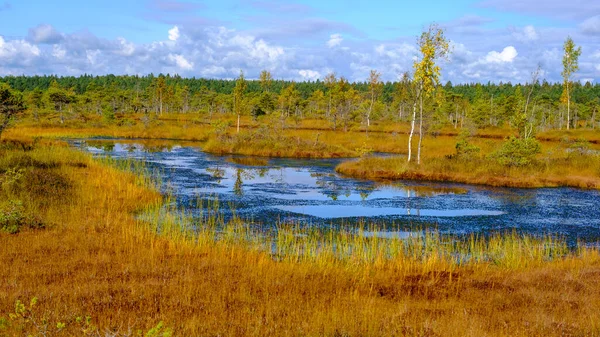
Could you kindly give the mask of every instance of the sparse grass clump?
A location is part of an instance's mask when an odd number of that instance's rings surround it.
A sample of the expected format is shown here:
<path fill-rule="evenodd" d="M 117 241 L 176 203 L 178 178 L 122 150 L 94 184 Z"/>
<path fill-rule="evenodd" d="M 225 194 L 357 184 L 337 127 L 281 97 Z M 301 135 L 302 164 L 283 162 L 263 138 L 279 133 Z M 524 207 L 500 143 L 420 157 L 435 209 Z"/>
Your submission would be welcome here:
<path fill-rule="evenodd" d="M 213 135 L 203 147 L 203 150 L 210 153 L 222 154 L 239 154 L 256 156 L 273 157 L 316 158 L 328 158 L 351 157 L 356 156 L 355 152 L 336 145 L 331 145 L 321 142 L 317 139 L 313 141 L 298 137 L 285 136 L 281 129 L 271 127 L 264 125 L 254 130 L 249 130 L 234 134 L 228 135 L 220 130 Z"/>

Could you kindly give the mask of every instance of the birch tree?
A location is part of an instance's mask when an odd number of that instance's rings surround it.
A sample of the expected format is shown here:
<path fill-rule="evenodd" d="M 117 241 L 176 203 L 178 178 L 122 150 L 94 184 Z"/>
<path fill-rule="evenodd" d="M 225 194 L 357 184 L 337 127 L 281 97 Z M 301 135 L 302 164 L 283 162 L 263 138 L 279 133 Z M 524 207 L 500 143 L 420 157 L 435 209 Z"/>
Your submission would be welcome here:
<path fill-rule="evenodd" d="M 240 71 L 240 75 L 236 81 L 236 84 L 234 90 L 234 111 L 237 115 L 237 134 L 240 130 L 240 120 L 241 114 L 243 110 L 243 103 L 244 93 L 246 89 L 247 85 L 244 76 L 243 71 Z"/>
<path fill-rule="evenodd" d="M 271 73 L 267 70 L 263 70 L 260 74 L 259 81 L 263 92 L 269 93 L 273 81 Z"/>
<path fill-rule="evenodd" d="M 435 24 L 429 26 L 428 30 L 423 32 L 419 38 L 418 42 L 418 46 L 420 54 L 420 60 L 415 61 L 414 66 L 414 82 L 418 89 L 418 99 L 420 108 L 419 127 L 419 139 L 417 159 L 417 163 L 420 164 L 423 133 L 423 103 L 424 98 L 432 98 L 436 88 L 440 83 L 440 77 L 441 67 L 435 62 L 442 58 L 446 59 L 450 51 L 449 43 L 444 34 L 444 30 Z M 408 161 L 411 160 L 410 153 L 410 149 L 414 128 L 416 113 L 416 109 L 417 99 L 413 105 L 413 118 L 409 140 L 409 154 Z"/>
<path fill-rule="evenodd" d="M 328 102 L 327 113 L 326 117 L 328 118 L 331 116 L 332 106 L 333 92 L 336 86 L 337 81 L 335 73 L 330 73 L 325 77 L 324 81 L 328 94 Z M 333 118 L 333 122 L 334 126 L 333 125 L 334 132 L 336 128 L 336 121 L 335 114 Z"/>
<path fill-rule="evenodd" d="M 581 47 L 577 47 L 569 35 L 566 40 L 563 47 L 564 53 L 562 61 L 563 65 L 563 70 L 561 74 L 563 76 L 564 84 L 564 94 L 563 96 L 566 101 L 567 107 L 567 131 L 570 127 L 570 109 L 572 77 L 574 73 L 578 71 L 579 68 L 578 63 L 579 56 L 581 55 Z"/>
<path fill-rule="evenodd" d="M 373 109 L 374 104 L 377 98 L 381 92 L 383 88 L 383 84 L 381 81 L 381 73 L 375 70 L 371 70 L 369 77 L 369 82 L 370 104 L 366 116 L 366 133 L 368 137 L 368 129 L 370 126 L 370 120 Z"/>

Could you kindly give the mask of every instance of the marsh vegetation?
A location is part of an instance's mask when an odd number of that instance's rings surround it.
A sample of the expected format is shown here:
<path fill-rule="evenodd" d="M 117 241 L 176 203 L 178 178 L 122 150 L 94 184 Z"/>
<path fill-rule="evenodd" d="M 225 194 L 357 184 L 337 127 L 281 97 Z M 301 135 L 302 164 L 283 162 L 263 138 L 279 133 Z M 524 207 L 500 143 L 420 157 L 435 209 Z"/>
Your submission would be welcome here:
<path fill-rule="evenodd" d="M 600 136 L 597 130 L 600 86 L 572 82 L 580 51 L 569 38 L 565 44 L 564 84 L 540 82 L 538 69 L 527 84 L 440 84 L 438 60 L 447 55 L 449 45 L 439 27 L 433 25 L 419 37 L 420 58 L 415 62 L 414 74 L 405 73 L 397 83 L 383 83 L 379 72 L 372 70 L 366 82 L 352 82 L 330 73 L 323 81 L 298 83 L 274 80 L 267 70 L 256 81 L 247 80 L 242 72 L 237 80 L 190 79 L 167 75 L 150 76 L 4 77 L 0 86 L 0 292 L 0 335 L 166 336 L 170 335 L 491 336 L 592 336 L 600 334 L 600 296 L 597 285 L 600 272 L 598 193 L 600 186 Z M 475 185 L 529 189 L 494 189 Z"/>

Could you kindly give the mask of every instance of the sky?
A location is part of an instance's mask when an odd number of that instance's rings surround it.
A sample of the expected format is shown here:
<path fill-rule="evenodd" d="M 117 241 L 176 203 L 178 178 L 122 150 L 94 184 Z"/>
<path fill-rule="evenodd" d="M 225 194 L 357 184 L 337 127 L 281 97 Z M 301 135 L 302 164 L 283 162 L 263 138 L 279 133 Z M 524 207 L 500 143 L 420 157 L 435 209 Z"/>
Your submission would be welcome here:
<path fill-rule="evenodd" d="M 449 59 L 440 61 L 443 82 L 450 81 L 454 83 L 497 82 L 526 83 L 539 64 L 543 80 L 561 82 L 563 43 L 569 35 L 583 51 L 579 60 L 580 69 L 573 78 L 579 81 L 600 83 L 600 0 L 479 0 L 415 1 L 299 0 L 291 1 L 251 0 L 187 1 L 177 0 L 0 0 L 0 75 L 46 75 L 117 74 L 142 75 L 163 73 L 178 74 L 185 77 L 236 78 L 242 70 L 249 79 L 257 78 L 261 70 L 269 70 L 274 78 L 301 81 L 322 79 L 331 71 L 352 81 L 366 81 L 371 69 L 379 71 L 386 82 L 396 80 L 405 72 L 411 72 L 414 61 L 418 59 L 417 36 L 434 22 L 444 29 L 452 49 Z"/>

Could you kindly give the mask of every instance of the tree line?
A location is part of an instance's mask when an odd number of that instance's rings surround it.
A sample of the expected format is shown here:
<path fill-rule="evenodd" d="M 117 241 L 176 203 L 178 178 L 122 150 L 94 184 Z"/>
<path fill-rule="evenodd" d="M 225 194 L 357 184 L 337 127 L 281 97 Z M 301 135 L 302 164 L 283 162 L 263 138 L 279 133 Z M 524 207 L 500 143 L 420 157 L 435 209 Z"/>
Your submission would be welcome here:
<path fill-rule="evenodd" d="M 68 107 L 75 111 L 81 111 L 94 106 L 89 112 L 99 112 L 102 107 L 111 106 L 117 113 L 160 112 L 160 102 L 164 103 L 161 112 L 206 113 L 225 110 L 233 105 L 233 96 L 236 80 L 201 79 L 185 78 L 161 74 L 156 76 L 92 76 L 86 75 L 78 77 L 34 76 L 12 76 L 0 77 L 0 81 L 25 94 L 29 108 L 46 109 Z M 448 82 L 440 87 L 446 108 L 458 106 L 459 113 L 469 115 L 479 126 L 489 125 L 498 126 L 508 119 L 532 89 L 540 109 L 550 109 L 557 113 L 562 107 L 563 84 L 541 80 L 533 84 L 491 83 L 477 83 L 455 84 Z M 273 80 L 269 92 L 270 100 L 257 104 L 256 100 L 264 93 L 259 80 L 246 80 L 247 87 L 245 92 L 251 107 L 257 106 L 269 109 L 272 102 L 273 110 L 294 110 L 308 117 L 318 117 L 325 112 L 323 101 L 340 89 L 332 87 L 333 81 L 296 82 L 279 80 Z M 381 82 L 381 88 L 376 98 L 376 118 L 406 119 L 408 96 L 407 81 L 411 81 L 411 75 L 403 74 L 397 82 Z M 572 82 L 571 104 L 577 111 L 579 122 L 588 119 L 600 102 L 600 84 Z M 344 77 L 336 78 L 334 74 L 330 74 L 341 89 L 352 89 L 372 106 L 369 82 L 348 82 Z M 287 98 L 290 104 L 281 101 Z"/>

